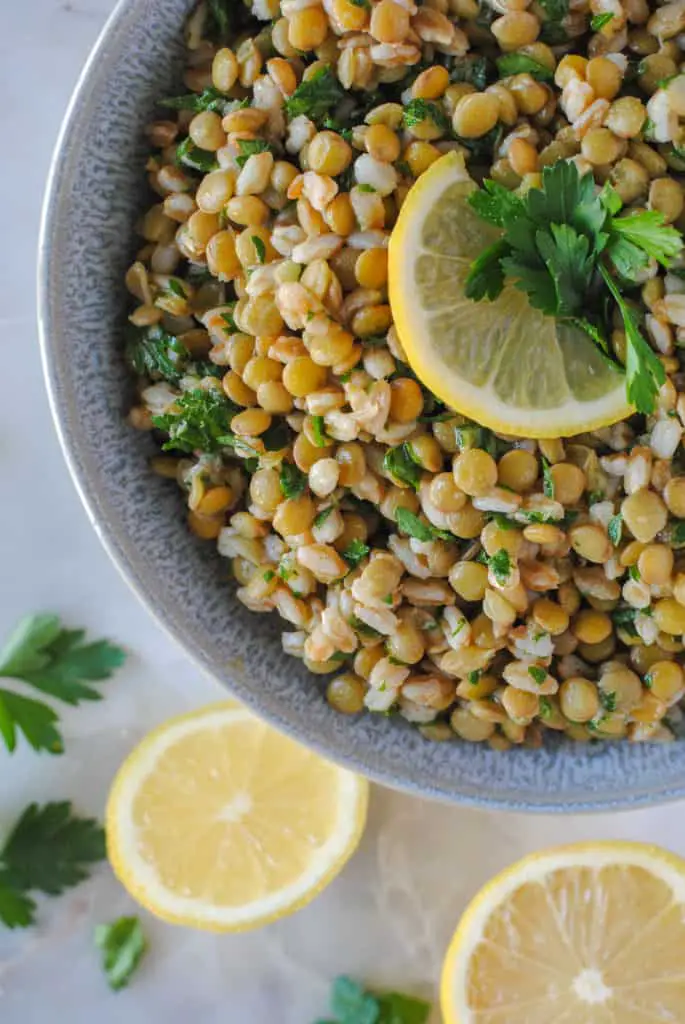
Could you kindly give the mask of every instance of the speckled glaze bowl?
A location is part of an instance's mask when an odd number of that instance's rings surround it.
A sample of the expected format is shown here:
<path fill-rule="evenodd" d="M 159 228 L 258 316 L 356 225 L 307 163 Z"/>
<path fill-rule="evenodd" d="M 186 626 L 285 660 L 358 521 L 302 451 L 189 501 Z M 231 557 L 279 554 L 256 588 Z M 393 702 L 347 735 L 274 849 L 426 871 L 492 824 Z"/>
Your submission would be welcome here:
<path fill-rule="evenodd" d="M 43 355 L 52 408 L 69 466 L 94 526 L 116 564 L 147 607 L 201 666 L 271 723 L 324 754 L 380 782 L 429 797 L 489 808 L 564 812 L 637 807 L 685 796 L 685 742 L 657 745 L 553 743 L 541 751 L 492 752 L 487 746 L 461 742 L 431 743 L 399 719 L 368 715 L 352 720 L 332 711 L 325 702 L 321 678 L 309 674 L 297 660 L 282 654 L 277 617 L 251 614 L 235 599 L 224 563 L 211 545 L 201 543 L 188 534 L 178 490 L 148 471 L 151 440 L 124 424 L 129 382 L 121 356 L 121 329 L 125 316 L 124 272 L 134 251 L 133 225 L 144 198 L 144 126 L 152 114 L 156 98 L 172 89 L 182 54 L 182 21 L 193 0 L 120 0 L 91 56 L 72 100 L 57 147 L 46 198 L 40 248 L 39 301 Z"/>

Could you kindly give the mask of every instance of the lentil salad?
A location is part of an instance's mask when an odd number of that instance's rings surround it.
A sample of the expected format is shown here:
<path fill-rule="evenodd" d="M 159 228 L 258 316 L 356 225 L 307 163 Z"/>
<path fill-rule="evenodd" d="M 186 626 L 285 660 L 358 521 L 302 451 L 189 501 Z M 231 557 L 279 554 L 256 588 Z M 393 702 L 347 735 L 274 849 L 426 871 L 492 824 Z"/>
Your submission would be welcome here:
<path fill-rule="evenodd" d="M 137 227 L 144 242 L 125 280 L 134 299 L 127 353 L 139 385 L 130 423 L 158 435 L 166 452 L 152 459 L 152 469 L 177 481 L 187 498 L 189 528 L 231 562 L 240 600 L 254 612 L 277 611 L 291 628 L 283 632 L 283 648 L 327 680 L 326 697 L 339 712 L 397 712 L 433 740 L 487 741 L 494 749 L 540 744 L 547 729 L 576 739 L 668 740 L 679 727 L 685 680 L 681 666 L 685 625 L 685 478 L 682 461 L 685 390 L 679 354 L 685 335 L 685 283 L 680 258 L 667 270 L 653 267 L 637 289 L 647 338 L 666 375 L 652 412 L 576 437 L 537 440 L 493 433 L 444 406 L 415 378 L 399 340 L 387 296 L 387 241 L 410 186 L 446 151 L 464 151 L 470 173 L 521 193 L 539 186 L 541 169 L 564 159 L 612 186 L 626 205 L 655 210 L 680 230 L 683 220 L 681 117 L 685 117 L 685 74 L 680 74 L 685 1 L 650 6 L 643 0 L 495 0 L 432 0 L 417 7 L 412 0 L 257 0 L 249 6 L 206 0 L 188 18 L 185 93 L 162 102 L 163 115 L 149 125 L 148 181 L 157 198 Z M 618 324 L 611 337 L 614 356 L 625 361 L 625 337 Z"/>

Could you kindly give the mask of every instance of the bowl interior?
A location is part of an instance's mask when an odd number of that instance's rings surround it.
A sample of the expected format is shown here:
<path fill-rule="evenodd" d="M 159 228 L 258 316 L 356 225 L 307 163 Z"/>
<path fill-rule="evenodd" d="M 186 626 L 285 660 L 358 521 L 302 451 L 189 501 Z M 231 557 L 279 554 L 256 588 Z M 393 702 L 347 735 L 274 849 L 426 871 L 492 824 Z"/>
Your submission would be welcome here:
<path fill-rule="evenodd" d="M 121 331 L 125 307 L 123 275 L 134 251 L 133 224 L 145 198 L 143 167 L 146 151 L 142 128 L 153 113 L 155 98 L 172 89 L 182 53 L 181 25 L 192 0 L 121 0 L 91 57 L 75 95 L 57 148 L 46 203 L 41 245 L 40 304 L 43 353 L 53 409 L 70 467 L 95 527 L 118 566 L 151 611 L 196 660 L 255 710 L 309 745 L 386 784 L 451 801 L 512 809 L 563 811 L 637 806 L 685 796 L 685 743 L 577 745 L 557 742 L 540 751 L 516 750 L 503 754 L 463 742 L 431 743 L 401 720 L 369 715 L 351 721 L 330 709 L 324 699 L 322 681 L 280 650 L 280 619 L 250 613 L 235 599 L 226 564 L 209 544 L 198 542 L 187 532 L 181 501 L 175 487 L 148 472 L 151 440 L 124 424 L 129 382 L 121 357 Z"/>

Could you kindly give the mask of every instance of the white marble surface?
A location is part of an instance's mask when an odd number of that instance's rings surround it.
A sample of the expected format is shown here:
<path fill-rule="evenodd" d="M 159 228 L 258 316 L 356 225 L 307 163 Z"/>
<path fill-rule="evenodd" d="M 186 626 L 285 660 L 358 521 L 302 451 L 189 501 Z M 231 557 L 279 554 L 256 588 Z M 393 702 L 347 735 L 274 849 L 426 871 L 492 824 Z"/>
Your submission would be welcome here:
<path fill-rule="evenodd" d="M 309 1024 L 324 1013 L 330 978 L 343 971 L 377 984 L 434 992 L 445 942 L 466 902 L 487 877 L 517 857 L 542 846 L 578 838 L 622 837 L 657 841 L 685 855 L 685 826 L 678 806 L 606 817 L 540 818 L 478 812 L 430 804 L 376 788 L 368 828 L 360 850 L 341 877 L 308 909 L 260 932 L 238 937 L 217 937 L 182 931 L 145 918 L 152 950 L 130 989 L 115 996 L 105 987 L 91 939 L 95 924 L 135 909 L 104 865 L 90 881 L 60 899 L 41 902 L 38 928 L 14 933 L 0 930 L 0 1020 L 5 1024 L 40 1024 L 55 1020 L 78 1024 L 187 1024 Z M 83 809 L 100 815 L 111 774 L 136 739 L 165 716 L 221 697 L 219 686 L 199 673 L 142 610 L 102 551 L 73 490 L 52 428 L 41 377 L 35 327 L 34 266 L 41 192 L 59 122 L 80 67 L 112 5 L 112 0 L 0 0 L 0 85 L 3 146 L 0 170 L 4 243 L 0 287 L 0 476 L 2 483 L 0 522 L 0 632 L 4 636 L 21 614 L 40 609 L 59 611 L 68 622 L 117 639 L 132 651 L 126 668 L 105 686 L 106 700 L 63 713 L 67 753 L 61 758 L 0 751 L 0 835 L 28 801 L 70 797 Z"/>

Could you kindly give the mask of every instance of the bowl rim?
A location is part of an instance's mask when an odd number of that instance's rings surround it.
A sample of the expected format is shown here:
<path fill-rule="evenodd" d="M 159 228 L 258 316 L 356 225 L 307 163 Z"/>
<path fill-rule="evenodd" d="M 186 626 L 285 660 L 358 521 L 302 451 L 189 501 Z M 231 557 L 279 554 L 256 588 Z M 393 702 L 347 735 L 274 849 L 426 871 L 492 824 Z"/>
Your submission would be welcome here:
<path fill-rule="evenodd" d="M 81 117 L 87 114 L 92 93 L 91 84 L 99 79 L 101 61 L 109 47 L 110 37 L 125 30 L 129 21 L 133 23 L 141 0 L 118 0 L 100 32 L 75 85 L 58 134 L 49 167 L 40 221 L 37 268 L 37 313 L 41 361 L 51 414 L 67 466 L 90 523 L 121 576 L 155 621 L 198 667 L 270 724 L 325 757 L 384 786 L 415 796 L 476 809 L 541 814 L 598 813 L 604 811 L 633 810 L 675 802 L 685 797 L 685 778 L 680 786 L 666 786 L 662 789 L 619 795 L 600 795 L 586 799 L 571 797 L 558 802 L 470 793 L 444 789 L 440 786 L 408 777 L 400 778 L 375 766 L 357 750 L 351 753 L 340 744 L 323 743 L 303 719 L 301 725 L 285 720 L 272 708 L 265 710 L 257 692 L 233 678 L 219 678 L 212 660 L 194 640 L 191 630 L 178 622 L 136 568 L 130 537 L 122 538 L 111 522 L 106 495 L 98 492 L 84 459 L 78 429 L 74 429 L 68 405 L 64 399 L 58 349 L 52 344 L 53 328 L 50 263 L 54 235 L 67 182 L 65 174 L 70 138 Z M 512 756 L 526 756 L 528 751 L 515 751 Z"/>

